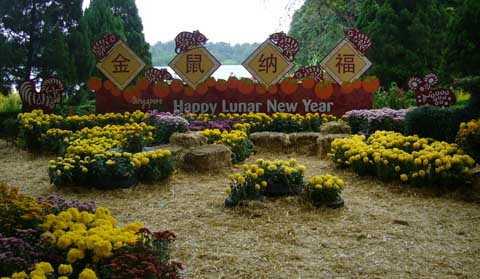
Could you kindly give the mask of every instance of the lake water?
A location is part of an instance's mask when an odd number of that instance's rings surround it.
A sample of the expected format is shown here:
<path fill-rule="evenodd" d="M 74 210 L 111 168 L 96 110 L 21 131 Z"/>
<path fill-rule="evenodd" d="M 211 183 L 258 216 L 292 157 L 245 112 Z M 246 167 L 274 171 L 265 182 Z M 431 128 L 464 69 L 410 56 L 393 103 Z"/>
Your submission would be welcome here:
<path fill-rule="evenodd" d="M 241 65 L 222 65 L 211 75 L 215 78 L 218 79 L 228 79 L 229 76 L 233 75 L 239 78 L 244 77 L 251 77 L 251 74 Z M 158 66 L 154 68 L 156 68 L 160 69 L 161 68 L 166 68 L 169 72 L 175 78 L 179 78 L 178 76 L 170 67 L 166 66 Z"/>

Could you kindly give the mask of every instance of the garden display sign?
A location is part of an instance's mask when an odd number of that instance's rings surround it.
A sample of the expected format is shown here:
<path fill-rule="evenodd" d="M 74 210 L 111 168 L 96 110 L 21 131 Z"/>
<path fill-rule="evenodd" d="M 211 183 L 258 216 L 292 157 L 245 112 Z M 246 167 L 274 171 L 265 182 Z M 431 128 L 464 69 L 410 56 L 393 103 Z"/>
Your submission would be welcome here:
<path fill-rule="evenodd" d="M 202 46 L 208 40 L 205 36 L 197 30 L 193 32 L 181 32 L 175 39 L 177 56 L 168 64 L 187 84 L 193 88 L 196 88 L 198 84 L 203 82 L 220 67 L 220 63 L 218 61 L 206 48 Z"/>
<path fill-rule="evenodd" d="M 350 29 L 345 32 L 345 37 L 324 59 L 320 64 L 333 79 L 340 85 L 346 82 L 351 82 L 357 79 L 370 68 L 372 64 L 365 55 L 371 45 L 371 41 L 368 36 L 357 29 Z"/>
<path fill-rule="evenodd" d="M 415 92 L 416 96 L 416 103 L 418 106 L 425 105 L 429 105 L 441 107 L 446 107 L 451 106 L 456 104 L 456 97 L 454 93 L 450 89 L 446 88 L 437 88 L 433 89 L 432 87 L 438 83 L 438 79 L 437 74 L 431 73 L 426 75 L 422 78 L 417 77 L 413 77 L 409 79 L 408 84 L 409 88 Z"/>
<path fill-rule="evenodd" d="M 323 113 L 341 116 L 352 109 L 370 109 L 372 105 L 372 93 L 379 88 L 379 81 L 374 77 L 368 77 L 364 80 L 349 78 L 348 82 L 337 82 L 324 79 L 324 70 L 319 66 L 311 66 L 300 69 L 291 76 L 285 76 L 294 66 L 295 56 L 300 47 L 296 40 L 282 32 L 274 33 L 243 62 L 243 66 L 252 74 L 252 78 L 239 78 L 232 76 L 226 80 L 209 77 L 221 65 L 203 46 L 208 39 L 200 31 L 182 32 L 175 38 L 175 51 L 177 55 L 169 64 L 182 79 L 174 79 L 166 69 L 148 68 L 125 88 L 121 88 L 111 80 L 104 80 L 93 76 L 87 83 L 90 89 L 96 91 L 96 113 L 135 111 L 139 109 L 145 111 L 154 109 L 167 112 L 198 113 L 216 114 L 223 113 L 239 113 L 260 112 L 270 114 L 278 112 L 301 113 Z M 366 51 L 364 43 L 360 43 L 352 39 L 356 44 L 349 41 L 348 44 L 359 56 L 362 50 Z M 355 76 L 359 77 L 372 63 L 364 62 L 361 73 L 355 71 Z M 364 41 L 365 37 L 360 36 Z"/>
<path fill-rule="evenodd" d="M 19 92 L 22 102 L 23 111 L 27 112 L 36 109 L 40 109 L 47 113 L 52 113 L 55 106 L 61 103 L 64 91 L 64 85 L 62 81 L 56 78 L 48 78 L 41 83 L 40 92 L 37 92 L 34 80 L 28 80 L 22 83 L 19 88 Z"/>
<path fill-rule="evenodd" d="M 92 51 L 95 55 L 98 62 L 96 66 L 102 73 L 120 89 L 124 89 L 142 70 L 145 66 L 145 63 L 121 40 L 116 35 L 107 34 L 101 39 L 96 41 L 92 47 Z"/>

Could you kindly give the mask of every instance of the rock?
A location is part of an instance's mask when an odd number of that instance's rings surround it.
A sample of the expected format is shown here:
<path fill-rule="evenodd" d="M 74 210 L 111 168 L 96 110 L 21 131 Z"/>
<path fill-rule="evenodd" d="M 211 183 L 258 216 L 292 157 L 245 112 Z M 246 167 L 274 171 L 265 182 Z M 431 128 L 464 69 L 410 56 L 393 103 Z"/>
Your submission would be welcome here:
<path fill-rule="evenodd" d="M 232 167 L 231 166 L 231 152 L 229 148 L 223 145 L 209 144 L 195 147 L 185 152 L 182 159 L 181 166 L 184 169 L 190 171 L 209 171 Z"/>
<path fill-rule="evenodd" d="M 343 122 L 325 122 L 320 128 L 320 132 L 323 134 L 351 134 L 351 130 L 350 126 Z"/>
<path fill-rule="evenodd" d="M 292 148 L 295 152 L 300 154 L 315 155 L 318 153 L 318 147 L 317 140 L 320 135 L 321 137 L 321 133 L 309 132 L 300 132 L 298 133 L 293 133 L 288 135 L 291 145 Z"/>
<path fill-rule="evenodd" d="M 205 136 L 204 136 L 199 132 L 186 132 L 184 133 L 173 133 L 171 137 L 170 138 L 170 144 L 178 146 L 187 148 L 196 147 L 207 144 L 207 140 Z"/>
<path fill-rule="evenodd" d="M 288 134 L 275 132 L 259 132 L 250 134 L 250 138 L 254 145 L 257 151 L 277 152 L 281 152 L 290 153 L 290 145 L 291 143 Z"/>
<path fill-rule="evenodd" d="M 327 153 L 329 153 L 331 148 L 331 143 L 334 139 L 341 138 L 349 137 L 352 135 L 348 134 L 325 134 L 327 135 L 322 135 L 318 137 L 317 141 L 318 149 L 318 154 L 321 158 L 325 158 L 327 157 Z"/>

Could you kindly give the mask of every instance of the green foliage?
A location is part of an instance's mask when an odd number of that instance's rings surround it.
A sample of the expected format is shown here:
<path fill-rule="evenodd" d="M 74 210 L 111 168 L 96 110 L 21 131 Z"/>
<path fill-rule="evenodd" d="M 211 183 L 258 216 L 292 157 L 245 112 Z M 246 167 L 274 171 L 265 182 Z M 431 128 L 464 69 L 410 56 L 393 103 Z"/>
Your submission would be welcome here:
<path fill-rule="evenodd" d="M 405 91 L 398 87 L 397 83 L 392 82 L 389 88 L 385 89 L 382 87 L 374 93 L 373 100 L 373 109 L 387 108 L 396 109 L 408 108 L 416 103 L 415 97 L 415 93 L 411 90 Z"/>
<path fill-rule="evenodd" d="M 257 43 L 251 44 L 247 43 L 231 45 L 227 43 L 221 42 L 215 43 L 207 42 L 206 47 L 223 65 L 238 65 L 242 63 L 254 49 L 255 49 L 260 45 Z M 152 61 L 154 66 L 163 66 L 167 65 L 176 55 L 175 51 L 175 43 L 173 40 L 164 43 L 158 42 L 152 46 L 150 50 L 152 54 Z"/>
<path fill-rule="evenodd" d="M 449 17 L 445 3 L 438 1 L 428 1 L 368 0 L 363 3 L 357 27 L 370 36 L 373 43 L 368 55 L 373 64 L 369 74 L 378 76 L 383 83 L 395 82 L 404 85 L 411 76 L 426 74 L 433 71 L 443 76 L 440 70 L 441 56 L 445 43 L 444 39 L 446 27 Z"/>
<path fill-rule="evenodd" d="M 472 76 L 470 75 L 479 76 L 480 74 L 480 68 L 477 66 L 480 65 L 480 52 L 478 51 L 480 38 L 480 33 L 477 28 L 480 24 L 480 1 L 474 0 L 466 0 L 464 1 L 458 1 L 461 3 L 455 11 L 448 26 L 444 64 L 445 71 L 448 71 L 452 76 L 457 77 Z"/>
<path fill-rule="evenodd" d="M 5 96 L 2 94 L 0 94 L 0 113 L 11 113 L 20 112 L 22 109 L 22 102 L 19 95 L 10 93 L 11 94 L 9 94 Z"/>
<path fill-rule="evenodd" d="M 76 28 L 82 15 L 82 0 L 52 1 L 48 0 L 30 1 L 15 1 L 1 0 L 0 5 L 0 16 L 2 20 L 0 26 L 0 36 L 1 56 L 0 79 L 3 91 L 10 89 L 12 85 L 17 84 L 26 79 L 33 78 L 44 78 L 55 76 L 65 81 L 67 87 L 76 79 L 76 73 L 74 65 L 71 61 L 72 57 L 67 46 L 70 41 L 71 32 Z"/>
<path fill-rule="evenodd" d="M 416 134 L 422 137 L 432 138 L 443 141 L 454 142 L 459 129 L 459 127 L 462 122 L 466 122 L 475 117 L 470 111 L 460 108 L 441 108 L 430 106 L 421 106 L 407 113 L 405 119 L 405 132 L 410 135 Z"/>
<path fill-rule="evenodd" d="M 297 39 L 300 44 L 300 49 L 296 57 L 295 61 L 298 66 L 316 65 L 332 50 L 343 36 L 343 31 L 354 26 L 360 10 L 361 3 L 366 0 L 342 0 L 338 1 L 328 0 L 324 1 L 310 0 L 306 0 L 303 6 L 298 10 L 294 14 L 290 28 L 289 35 Z"/>

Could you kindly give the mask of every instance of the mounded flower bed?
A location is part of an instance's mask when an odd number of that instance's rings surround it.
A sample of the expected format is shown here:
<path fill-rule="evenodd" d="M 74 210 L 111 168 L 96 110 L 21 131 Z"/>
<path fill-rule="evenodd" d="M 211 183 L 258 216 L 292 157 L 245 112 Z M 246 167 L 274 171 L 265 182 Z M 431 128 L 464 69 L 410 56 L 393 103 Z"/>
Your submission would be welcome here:
<path fill-rule="evenodd" d="M 61 279 L 70 278 L 92 279 L 97 278 L 181 278 L 182 264 L 170 260 L 170 245 L 176 236 L 169 231 L 152 233 L 139 222 L 117 227 L 117 221 L 110 213 L 108 208 L 97 207 L 91 202 L 69 201 L 60 197 L 36 198 L 22 194 L 17 189 L 0 182 L 0 253 L 2 260 L 0 267 L 0 277 L 16 279 L 21 278 L 57 278 Z"/>
<path fill-rule="evenodd" d="M 362 135 L 355 135 L 349 138 L 333 140 L 330 156 L 339 168 L 351 167 L 356 172 L 361 175 L 374 175 L 385 181 L 394 180 L 400 180 L 406 184 L 418 186 L 429 186 L 455 188 L 462 186 L 470 179 L 468 175 L 470 169 L 475 166 L 475 161 L 469 156 L 464 154 L 463 150 L 459 148 L 457 144 L 450 144 L 416 136 L 405 136 L 395 132 L 377 131 L 367 139 Z"/>

